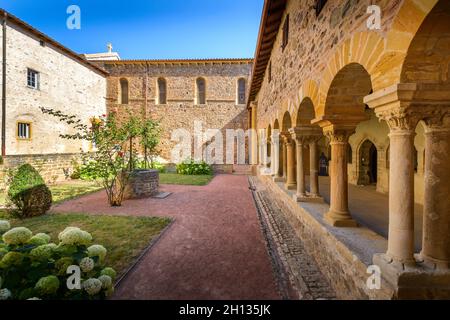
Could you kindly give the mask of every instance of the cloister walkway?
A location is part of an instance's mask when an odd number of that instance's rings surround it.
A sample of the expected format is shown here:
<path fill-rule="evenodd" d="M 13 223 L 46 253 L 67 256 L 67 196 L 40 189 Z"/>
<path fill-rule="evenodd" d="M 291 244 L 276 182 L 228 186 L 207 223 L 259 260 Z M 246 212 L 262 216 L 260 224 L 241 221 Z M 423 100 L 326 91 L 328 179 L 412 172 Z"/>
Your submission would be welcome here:
<path fill-rule="evenodd" d="M 174 193 L 166 199 L 147 199 L 127 201 L 119 208 L 112 208 L 107 205 L 105 192 L 100 192 L 66 202 L 53 208 L 53 212 L 74 212 L 98 214 L 149 216 L 167 216 L 175 219 L 174 223 L 117 288 L 114 299 L 245 299 L 249 300 L 264 299 L 280 299 L 273 271 L 246 176 L 228 175 L 218 175 L 206 186 L 190 186 L 164 185 L 160 190 Z"/>
<path fill-rule="evenodd" d="M 389 215 L 389 202 L 388 195 L 377 192 L 374 186 L 356 186 L 349 183 L 349 193 L 348 195 L 349 209 L 353 218 L 360 224 L 372 230 L 387 239 L 388 235 Z M 415 242 L 416 252 L 419 252 L 421 247 L 422 225 L 422 215 L 423 209 L 422 205 L 415 204 L 414 212 L 415 232 Z M 319 177 L 319 186 L 321 195 L 322 195 L 328 204 L 330 200 L 330 181 L 329 177 Z M 309 182 L 309 175 L 305 180 Z"/>

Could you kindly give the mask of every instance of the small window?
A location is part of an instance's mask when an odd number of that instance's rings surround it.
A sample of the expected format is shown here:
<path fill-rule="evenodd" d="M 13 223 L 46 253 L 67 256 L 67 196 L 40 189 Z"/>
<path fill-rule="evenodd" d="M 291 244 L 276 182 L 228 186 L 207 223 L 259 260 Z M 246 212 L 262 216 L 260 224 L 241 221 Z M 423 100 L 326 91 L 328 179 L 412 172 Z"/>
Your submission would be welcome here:
<path fill-rule="evenodd" d="M 120 79 L 120 91 L 121 89 L 120 96 L 120 103 L 123 104 L 128 104 L 129 100 L 129 90 L 128 81 L 125 79 Z"/>
<path fill-rule="evenodd" d="M 27 140 L 31 138 L 31 123 L 23 122 L 18 122 L 17 127 L 17 138 L 23 140 Z"/>
<path fill-rule="evenodd" d="M 201 78 L 199 78 L 196 80 L 197 92 L 197 104 L 202 105 L 202 104 L 206 104 L 206 86 L 205 79 Z"/>
<path fill-rule="evenodd" d="M 283 27 L 283 31 L 282 46 L 283 51 L 288 44 L 289 36 L 289 13 L 286 17 Z"/>
<path fill-rule="evenodd" d="M 320 13 L 327 2 L 327 0 L 316 0 L 316 3 L 314 7 L 316 11 L 316 16 L 319 16 Z"/>
<path fill-rule="evenodd" d="M 245 104 L 246 102 L 246 83 L 245 79 L 242 78 L 238 80 L 238 104 Z"/>
<path fill-rule="evenodd" d="M 166 80 L 163 78 L 158 78 L 158 104 L 166 104 L 167 102 L 167 89 Z"/>
<path fill-rule="evenodd" d="M 27 83 L 28 87 L 35 89 L 39 89 L 39 72 L 36 71 L 31 69 L 27 69 Z"/>
<path fill-rule="evenodd" d="M 44 40 L 40 40 L 40 46 L 45 47 L 46 45 L 45 41 Z"/>
<path fill-rule="evenodd" d="M 268 79 L 269 83 L 271 82 L 272 78 L 272 64 L 270 60 L 268 68 Z"/>

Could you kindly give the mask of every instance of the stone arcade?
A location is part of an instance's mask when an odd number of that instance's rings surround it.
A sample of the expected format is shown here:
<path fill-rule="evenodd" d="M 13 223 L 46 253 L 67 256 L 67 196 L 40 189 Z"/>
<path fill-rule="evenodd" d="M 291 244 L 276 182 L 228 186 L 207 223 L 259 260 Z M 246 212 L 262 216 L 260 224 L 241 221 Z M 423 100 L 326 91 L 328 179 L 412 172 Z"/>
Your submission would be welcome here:
<path fill-rule="evenodd" d="M 450 2 L 443 0 L 367 1 L 338 0 L 318 1 L 282 1 L 266 0 L 264 8 L 253 71 L 248 105 L 253 129 L 265 130 L 267 139 L 259 144 L 259 152 L 271 157 L 272 163 L 259 165 L 271 167 L 272 177 L 260 176 L 288 217 L 342 298 L 450 298 L 450 160 L 450 82 L 449 78 L 450 32 Z M 376 191 L 389 194 L 387 241 L 372 231 L 370 223 L 358 223 L 349 208 L 352 200 L 349 190 L 364 190 L 368 196 Z M 367 266 L 379 265 L 383 281 L 381 290 L 369 290 L 365 284 Z M 368 30 L 366 9 L 372 3 L 381 7 L 382 23 L 380 30 Z M 328 157 L 330 177 L 317 180 L 318 157 L 321 153 Z M 363 210 L 376 219 L 382 219 L 384 213 L 368 198 Z M 318 195 L 325 191 L 329 196 L 329 205 L 317 202 Z M 305 186 L 305 175 L 309 173 L 309 191 Z M 415 226 L 422 238 L 415 242 Z M 414 208 L 423 205 L 423 212 L 416 212 L 416 222 Z M 329 183 L 329 191 L 317 187 Z M 356 184 L 368 186 L 355 188 Z"/>

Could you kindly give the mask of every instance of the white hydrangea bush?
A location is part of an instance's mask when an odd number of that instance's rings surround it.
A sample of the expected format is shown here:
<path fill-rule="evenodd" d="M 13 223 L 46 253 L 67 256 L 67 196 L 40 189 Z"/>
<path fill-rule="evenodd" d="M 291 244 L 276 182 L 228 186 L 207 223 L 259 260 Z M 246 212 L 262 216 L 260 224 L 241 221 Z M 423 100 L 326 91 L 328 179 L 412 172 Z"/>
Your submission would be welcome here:
<path fill-rule="evenodd" d="M 50 236 L 44 233 L 38 233 L 33 235 L 32 231 L 24 227 L 18 227 L 12 228 L 9 222 L 5 220 L 0 220 L 0 300 L 34 300 L 57 299 L 103 299 L 109 296 L 114 292 L 115 270 L 110 267 L 104 265 L 107 254 L 107 250 L 103 245 L 91 243 L 93 239 L 91 234 L 77 227 L 68 227 L 58 234 L 59 243 L 52 243 Z M 68 280 L 73 274 L 67 272 L 68 268 L 75 266 L 80 269 L 80 278 L 81 288 L 70 290 L 67 285 Z"/>

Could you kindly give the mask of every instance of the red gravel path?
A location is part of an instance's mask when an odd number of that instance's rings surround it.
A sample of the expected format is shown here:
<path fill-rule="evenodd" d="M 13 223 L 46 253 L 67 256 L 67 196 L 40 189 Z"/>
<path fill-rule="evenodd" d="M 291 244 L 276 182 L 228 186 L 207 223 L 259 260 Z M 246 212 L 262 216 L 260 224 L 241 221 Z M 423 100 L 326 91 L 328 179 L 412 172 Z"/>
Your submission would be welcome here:
<path fill-rule="evenodd" d="M 174 223 L 116 290 L 115 299 L 280 299 L 276 286 L 272 269 L 263 238 L 246 176 L 219 175 L 207 186 L 186 186 L 166 185 L 161 187 L 162 191 L 174 192 L 165 200 L 149 199 L 126 201 L 121 208 L 111 208 L 106 203 L 106 196 L 103 191 L 58 205 L 52 210 L 59 212 L 80 212 L 104 214 L 118 214 L 144 216 L 168 216 L 176 219 Z"/>

